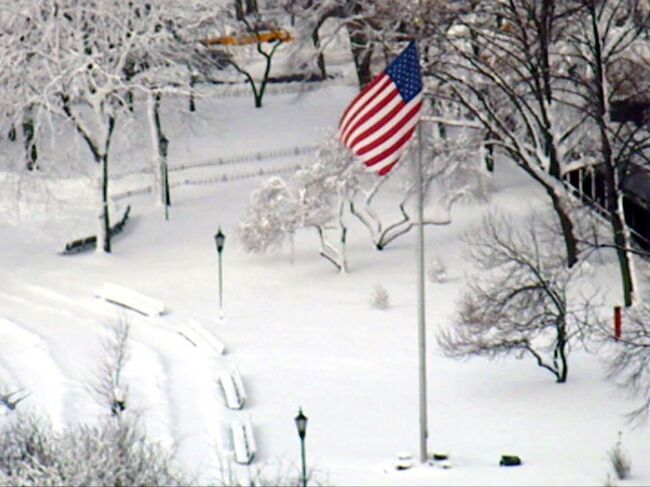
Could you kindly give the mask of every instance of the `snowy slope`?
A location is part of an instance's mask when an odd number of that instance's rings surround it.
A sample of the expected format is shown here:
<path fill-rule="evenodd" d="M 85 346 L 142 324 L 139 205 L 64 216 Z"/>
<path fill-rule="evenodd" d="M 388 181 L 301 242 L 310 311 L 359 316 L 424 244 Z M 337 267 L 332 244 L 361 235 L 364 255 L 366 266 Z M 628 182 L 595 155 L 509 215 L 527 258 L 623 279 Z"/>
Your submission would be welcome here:
<path fill-rule="evenodd" d="M 316 234 L 298 233 L 293 263 L 287 249 L 265 257 L 244 254 L 234 232 L 258 179 L 253 178 L 211 185 L 176 187 L 168 223 L 151 195 L 140 195 L 119 202 L 132 205 L 132 218 L 110 255 L 87 254 L 69 257 L 58 255 L 65 241 L 92 231 L 94 217 L 83 203 L 83 192 L 74 193 L 77 203 L 49 213 L 45 204 L 38 215 L 23 211 L 20 221 L 8 217 L 0 227 L 0 376 L 8 388 L 26 387 L 32 394 L 22 404 L 50 416 L 57 426 L 95 419 L 105 413 L 87 388 L 97 364 L 106 323 L 126 314 L 92 295 L 105 281 L 123 285 L 163 301 L 169 310 L 162 318 L 147 318 L 126 311 L 134 331 L 126 374 L 131 403 L 153 436 L 169 444 L 177 442 L 179 460 L 206 482 L 215 476 L 219 457 L 232 448 L 227 428 L 233 418 L 249 414 L 255 427 L 258 450 L 256 465 L 299 462 L 299 444 L 293 419 L 300 405 L 308 416 L 307 459 L 330 483 L 358 485 L 601 485 L 608 471 L 607 450 L 614 445 L 619 430 L 633 463 L 631 479 L 622 485 L 650 484 L 648 427 L 630 431 L 621 415 L 635 406 L 604 380 L 600 358 L 580 351 L 572 355 L 569 382 L 561 386 L 529 360 L 455 362 L 442 356 L 435 342 L 436 329 L 450 324 L 456 299 L 472 269 L 463 259 L 459 236 L 485 213 L 486 205 L 457 207 L 452 225 L 426 229 L 427 254 L 445 259 L 451 279 L 443 284 L 427 284 L 427 303 L 430 450 L 450 452 L 453 470 L 425 466 L 398 473 L 390 467 L 397 451 L 416 451 L 418 434 L 417 397 L 415 235 L 405 236 L 380 253 L 372 249 L 364 228 L 350 219 L 349 274 L 341 275 L 317 253 Z M 302 95 L 270 95 L 263 110 L 255 110 L 249 97 L 201 100 L 195 117 L 183 112 L 183 100 L 166 104 L 164 123 L 172 141 L 170 164 L 314 144 L 332 127 L 355 89 L 336 86 Z M 490 206 L 523 214 L 544 199 L 516 169 L 499 165 L 495 177 L 496 192 Z M 177 326 L 193 318 L 224 341 L 228 353 L 216 358 L 196 350 L 176 332 Z M 219 372 L 234 366 L 240 370 L 250 398 L 243 412 L 226 410 L 216 380 Z M 220 225 L 227 237 L 224 258 L 224 321 L 218 319 L 217 257 L 212 236 Z M 132 148 L 117 145 L 116 167 L 146 162 L 147 140 L 136 134 Z M 382 283 L 390 295 L 391 308 L 381 312 L 367 304 L 375 283 Z M 498 460 L 505 452 L 522 456 L 524 467 L 499 469 Z M 394 211 L 395 200 L 389 194 L 381 199 L 381 211 Z M 219 167 L 201 170 L 197 178 L 221 174 Z M 277 160 L 278 164 L 294 164 L 296 157 Z"/>

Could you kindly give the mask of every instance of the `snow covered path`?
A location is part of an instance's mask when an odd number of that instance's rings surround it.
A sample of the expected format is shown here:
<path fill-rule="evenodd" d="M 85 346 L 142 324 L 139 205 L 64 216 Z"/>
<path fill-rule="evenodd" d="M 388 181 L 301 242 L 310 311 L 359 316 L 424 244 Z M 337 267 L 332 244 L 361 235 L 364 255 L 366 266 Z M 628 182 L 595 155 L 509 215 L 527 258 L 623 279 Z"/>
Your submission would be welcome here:
<path fill-rule="evenodd" d="M 147 318 L 91 297 L 73 299 L 50 288 L 30 283 L 18 283 L 8 278 L 0 295 L 0 342 L 2 346 L 0 369 L 3 387 L 7 391 L 23 389 L 30 394 L 21 407 L 26 406 L 49 417 L 55 427 L 96 420 L 100 416 L 107 416 L 107 409 L 93 390 L 105 351 L 101 346 L 106 337 L 105 325 L 120 319 L 127 319 L 131 326 L 131 337 L 124 381 L 128 388 L 128 409 L 141 418 L 148 431 L 169 447 L 175 446 L 182 463 L 197 471 L 215 462 L 215 456 L 221 449 L 223 444 L 221 421 L 223 405 L 216 380 L 217 372 L 225 366 L 223 361 L 199 352 L 177 333 L 177 322 Z M 197 456 L 201 449 L 206 454 Z"/>

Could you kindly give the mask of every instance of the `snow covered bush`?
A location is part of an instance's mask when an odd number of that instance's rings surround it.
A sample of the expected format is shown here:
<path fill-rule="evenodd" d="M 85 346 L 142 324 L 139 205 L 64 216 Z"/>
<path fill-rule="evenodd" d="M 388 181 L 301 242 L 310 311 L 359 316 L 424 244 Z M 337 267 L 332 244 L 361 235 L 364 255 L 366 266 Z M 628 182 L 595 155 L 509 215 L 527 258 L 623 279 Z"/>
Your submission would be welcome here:
<path fill-rule="evenodd" d="M 568 269 L 557 229 L 553 232 L 543 232 L 549 223 L 540 222 L 538 218 L 529 218 L 517 228 L 513 221 L 503 216 L 487 215 L 481 226 L 466 235 L 468 257 L 476 263 L 479 273 L 473 275 L 459 303 L 456 325 L 440 334 L 438 340 L 444 352 L 450 357 L 459 358 L 482 356 L 493 358 L 504 356 L 522 357 L 528 355 L 535 359 L 538 365 L 553 374 L 559 383 L 566 382 L 568 375 L 568 353 L 585 334 L 587 324 L 592 322 L 590 299 L 571 296 L 570 289 L 580 269 Z"/>
<path fill-rule="evenodd" d="M 187 481 L 174 469 L 172 454 L 150 440 L 136 424 L 128 421 L 108 420 L 98 425 L 88 426 L 74 426 L 59 432 L 53 430 L 48 422 L 29 415 L 17 415 L 5 422 L 0 429 L 0 485 L 20 485 L 29 486 L 52 485 L 107 485 L 112 486 L 125 485 L 187 485 Z"/>
<path fill-rule="evenodd" d="M 240 239 L 246 251 L 254 253 L 264 253 L 270 249 L 279 246 L 289 236 L 294 233 L 299 224 L 299 220 L 297 195 L 285 180 L 280 177 L 272 177 L 263 183 L 262 187 L 252 192 L 246 215 L 240 223 L 238 230 Z"/>
<path fill-rule="evenodd" d="M 429 279 L 432 283 L 441 283 L 447 281 L 447 267 L 444 263 L 439 256 L 433 256 L 429 261 L 427 269 L 427 275 Z"/>
<path fill-rule="evenodd" d="M 299 170 L 288 180 L 278 177 L 271 178 L 251 194 L 250 203 L 245 216 L 239 225 L 238 232 L 245 249 L 250 252 L 263 253 L 274 247 L 279 246 L 286 238 L 292 238 L 297 230 L 307 228 L 316 229 L 320 242 L 320 254 L 342 271 L 346 270 L 345 245 L 347 229 L 343 222 L 343 210 L 350 194 L 357 183 L 354 175 L 362 170 L 351 164 L 351 160 L 332 136 L 318 151 L 315 161 Z M 328 241 L 327 233 L 338 233 L 338 247 Z"/>
<path fill-rule="evenodd" d="M 375 286 L 370 298 L 370 304 L 372 308 L 382 310 L 388 309 L 390 306 L 388 293 L 384 287 L 378 282 Z"/>

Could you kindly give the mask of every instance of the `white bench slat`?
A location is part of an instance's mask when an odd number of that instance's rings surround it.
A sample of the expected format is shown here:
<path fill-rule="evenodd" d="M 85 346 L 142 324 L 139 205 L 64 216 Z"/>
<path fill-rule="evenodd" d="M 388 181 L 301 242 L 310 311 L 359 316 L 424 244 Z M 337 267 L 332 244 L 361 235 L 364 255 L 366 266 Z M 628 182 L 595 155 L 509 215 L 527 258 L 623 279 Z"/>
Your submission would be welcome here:
<path fill-rule="evenodd" d="M 107 301 L 131 309 L 147 316 L 153 316 L 162 315 L 165 310 L 164 304 L 160 301 L 124 287 L 108 283 L 104 283 L 102 288 L 94 293 L 96 296 L 102 298 Z"/>
<path fill-rule="evenodd" d="M 250 464 L 253 460 L 256 453 L 256 448 L 252 425 L 249 417 L 241 421 L 236 419 L 232 421 L 231 428 L 236 462 L 242 464 Z"/>
<path fill-rule="evenodd" d="M 207 344 L 207 348 L 219 355 L 223 354 L 225 350 L 225 346 L 221 340 L 220 340 L 203 326 L 194 320 L 189 320 L 179 331 L 187 335 L 187 338 L 191 341 L 197 343 L 196 347 L 202 347 L 203 344 Z"/>
<path fill-rule="evenodd" d="M 247 399 L 247 395 L 245 391 L 244 384 L 240 374 L 237 368 L 233 367 L 231 373 L 232 381 L 234 385 L 238 395 L 244 403 Z"/>
<path fill-rule="evenodd" d="M 223 372 L 219 374 L 219 380 L 226 402 L 227 407 L 231 409 L 240 409 L 244 406 L 246 399 L 245 393 L 243 393 L 243 389 L 239 389 L 233 377 L 233 374 L 229 372 Z"/>

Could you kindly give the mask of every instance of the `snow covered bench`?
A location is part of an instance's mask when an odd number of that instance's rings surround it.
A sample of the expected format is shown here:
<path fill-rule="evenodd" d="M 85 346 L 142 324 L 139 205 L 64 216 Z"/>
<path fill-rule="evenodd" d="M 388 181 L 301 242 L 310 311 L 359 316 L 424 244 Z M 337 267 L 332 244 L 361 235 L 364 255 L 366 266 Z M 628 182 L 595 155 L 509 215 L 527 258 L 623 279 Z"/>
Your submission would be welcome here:
<path fill-rule="evenodd" d="M 242 421 L 236 419 L 232 422 L 231 427 L 235 457 L 235 462 L 242 464 L 250 464 L 254 458 L 256 451 L 256 447 L 254 438 L 253 429 L 250 418 L 248 418 Z"/>
<path fill-rule="evenodd" d="M 153 316 L 162 315 L 165 310 L 164 304 L 160 301 L 137 292 L 114 284 L 104 283 L 102 289 L 95 291 L 95 296 L 103 299 L 107 301 L 133 310 L 147 316 Z"/>
<path fill-rule="evenodd" d="M 227 407 L 231 409 L 239 409 L 243 408 L 247 398 L 244 388 L 244 385 L 240 375 L 237 369 L 233 369 L 229 372 L 225 371 L 219 374 L 219 381 L 223 392 Z"/>
<path fill-rule="evenodd" d="M 210 354 L 223 355 L 226 346 L 216 337 L 206 329 L 199 323 L 193 320 L 189 320 L 178 328 L 178 333 L 194 346 L 205 351 Z"/>

